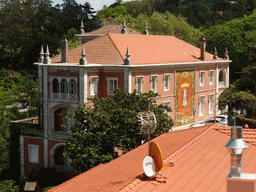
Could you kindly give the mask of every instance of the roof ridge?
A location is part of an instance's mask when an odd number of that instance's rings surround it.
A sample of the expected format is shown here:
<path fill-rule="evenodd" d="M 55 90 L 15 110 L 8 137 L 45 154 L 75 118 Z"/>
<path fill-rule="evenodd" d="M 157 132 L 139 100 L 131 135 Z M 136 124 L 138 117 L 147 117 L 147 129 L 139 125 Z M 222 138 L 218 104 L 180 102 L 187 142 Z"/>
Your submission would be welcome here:
<path fill-rule="evenodd" d="M 170 160 L 179 154 L 187 148 L 193 144 L 201 138 L 211 130 L 214 128 L 214 124 L 212 124 L 209 128 L 204 131 L 188 142 L 171 154 L 165 158 L 164 157 L 163 164 L 164 164 L 163 166 L 167 165 Z M 141 179 L 137 178 L 119 190 L 119 192 L 126 192 L 130 190 L 142 181 Z M 176 132 L 187 130 L 185 129 L 183 130 L 179 130 Z M 199 128 L 200 127 L 196 127 L 195 129 Z"/>
<path fill-rule="evenodd" d="M 112 34 L 107 34 L 107 35 L 115 47 L 121 57 L 124 62 L 125 58 L 123 58 L 121 52 L 120 51 L 117 47 L 117 45 L 116 45 L 111 37 Z M 122 35 L 124 35 L 123 33 Z M 126 33 L 125 35 L 127 35 Z"/>

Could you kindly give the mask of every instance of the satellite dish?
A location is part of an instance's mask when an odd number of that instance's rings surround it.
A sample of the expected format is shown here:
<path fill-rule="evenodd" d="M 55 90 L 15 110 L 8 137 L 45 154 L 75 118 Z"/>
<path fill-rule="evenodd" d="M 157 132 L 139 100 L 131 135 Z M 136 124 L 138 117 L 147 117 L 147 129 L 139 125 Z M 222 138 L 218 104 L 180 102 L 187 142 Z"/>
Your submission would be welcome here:
<path fill-rule="evenodd" d="M 156 172 L 158 172 L 162 169 L 163 165 L 163 157 L 162 152 L 159 146 L 156 142 L 152 141 L 150 143 L 150 155 L 153 159 L 155 163 L 155 168 Z"/>
<path fill-rule="evenodd" d="M 143 169 L 146 176 L 151 178 L 151 176 L 152 178 L 155 172 L 155 163 L 152 157 L 148 156 L 144 158 L 143 163 Z"/>

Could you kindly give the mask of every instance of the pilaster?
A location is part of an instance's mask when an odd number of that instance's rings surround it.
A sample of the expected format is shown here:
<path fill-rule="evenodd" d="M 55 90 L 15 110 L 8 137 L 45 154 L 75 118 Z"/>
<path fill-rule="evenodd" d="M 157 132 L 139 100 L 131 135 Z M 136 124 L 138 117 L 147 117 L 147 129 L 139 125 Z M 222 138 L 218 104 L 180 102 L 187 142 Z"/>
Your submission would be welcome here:
<path fill-rule="evenodd" d="M 132 73 L 130 68 L 125 68 L 124 71 L 124 90 L 130 93 L 132 92 Z"/>
<path fill-rule="evenodd" d="M 79 100 L 80 102 L 78 103 L 83 104 L 87 102 L 87 88 L 88 90 L 87 81 L 87 69 L 83 68 L 80 68 L 79 71 Z"/>
<path fill-rule="evenodd" d="M 40 106 L 39 111 L 39 123 L 42 127 L 42 106 L 41 108 L 42 104 L 42 68 L 39 64 L 38 69 L 38 95 L 39 93 L 38 97 Z"/>
<path fill-rule="evenodd" d="M 43 109 L 44 119 L 42 120 L 43 124 L 44 132 L 44 137 L 48 137 L 48 67 L 44 66 L 43 69 L 43 88 L 44 86 L 43 92 L 44 90 L 43 95 L 44 106 Z"/>
<path fill-rule="evenodd" d="M 24 167 L 24 136 L 22 135 L 20 135 L 20 163 L 21 173 L 21 177 L 24 177 L 25 176 Z"/>
<path fill-rule="evenodd" d="M 216 65 L 216 98 L 215 103 L 216 101 L 215 110 L 215 115 L 219 114 L 218 113 L 218 95 L 219 97 L 218 90 L 219 85 L 218 87 L 219 79 L 219 73 L 218 62 Z"/>
<path fill-rule="evenodd" d="M 44 138 L 44 167 L 48 167 L 48 139 Z"/>

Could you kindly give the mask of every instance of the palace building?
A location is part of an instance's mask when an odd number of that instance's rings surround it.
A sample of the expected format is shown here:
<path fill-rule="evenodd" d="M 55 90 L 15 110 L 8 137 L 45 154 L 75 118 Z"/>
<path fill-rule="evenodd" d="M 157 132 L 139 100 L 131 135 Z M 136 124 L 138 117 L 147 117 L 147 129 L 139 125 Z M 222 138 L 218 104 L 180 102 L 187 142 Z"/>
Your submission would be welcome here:
<path fill-rule="evenodd" d="M 62 54 L 50 59 L 49 47 L 41 48 L 40 57 L 37 63 L 38 69 L 40 112 L 38 123 L 19 122 L 22 126 L 22 132 L 20 139 L 21 174 L 22 177 L 32 169 L 38 169 L 42 166 L 59 168 L 71 174 L 77 173 L 69 164 L 69 159 L 64 159 L 62 155 L 65 149 L 66 140 L 70 138 L 67 132 L 61 125 L 69 125 L 73 123 L 63 118 L 80 104 L 86 103 L 92 106 L 87 99 L 95 96 L 104 97 L 113 97 L 115 87 L 130 92 L 137 90 L 144 93 L 151 90 L 161 94 L 156 98 L 157 104 L 162 104 L 170 106 L 172 110 L 169 114 L 175 123 L 175 127 L 205 120 L 219 113 L 217 109 L 217 100 L 219 95 L 229 84 L 229 58 L 226 51 L 225 58 L 218 58 L 216 49 L 214 55 L 205 51 L 206 43 L 204 36 L 200 39 L 200 49 L 180 39 L 173 36 L 148 35 L 147 26 L 142 34 L 133 32 L 124 25 L 112 25 L 119 26 L 119 33 L 111 32 L 111 30 L 100 29 L 88 34 L 84 33 L 82 25 L 78 36 L 80 46 L 68 51 L 68 43 L 65 38 L 62 42 Z M 112 28 L 110 24 L 104 27 Z M 33 128 L 34 125 L 41 128 Z"/>

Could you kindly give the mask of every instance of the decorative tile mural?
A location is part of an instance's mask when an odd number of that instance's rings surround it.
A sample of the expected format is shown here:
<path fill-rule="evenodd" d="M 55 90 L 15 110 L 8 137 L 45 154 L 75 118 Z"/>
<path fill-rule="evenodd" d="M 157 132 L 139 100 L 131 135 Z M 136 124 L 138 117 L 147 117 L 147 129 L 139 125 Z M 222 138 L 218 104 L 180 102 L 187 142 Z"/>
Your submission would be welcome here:
<path fill-rule="evenodd" d="M 176 89 L 175 104 L 175 125 L 180 125 L 189 123 L 194 122 L 194 111 L 193 113 L 194 105 L 194 94 L 195 86 L 194 88 L 195 76 L 195 71 L 177 71 L 176 74 L 176 79 L 175 77 L 176 84 L 175 91 Z"/>

